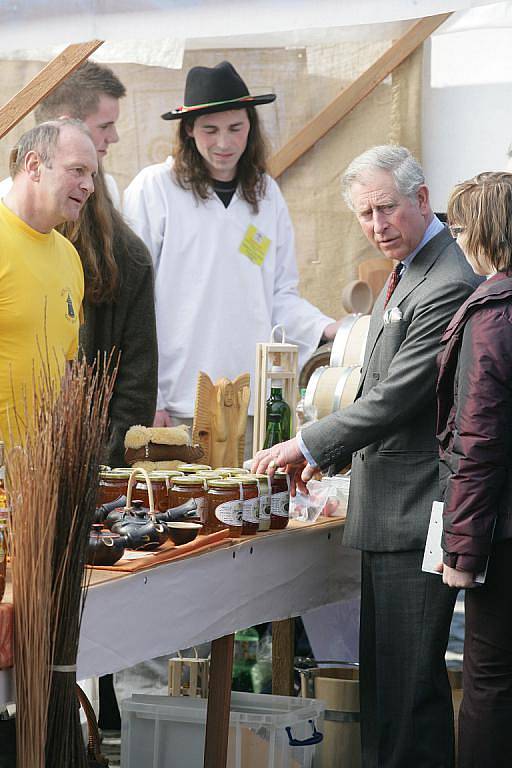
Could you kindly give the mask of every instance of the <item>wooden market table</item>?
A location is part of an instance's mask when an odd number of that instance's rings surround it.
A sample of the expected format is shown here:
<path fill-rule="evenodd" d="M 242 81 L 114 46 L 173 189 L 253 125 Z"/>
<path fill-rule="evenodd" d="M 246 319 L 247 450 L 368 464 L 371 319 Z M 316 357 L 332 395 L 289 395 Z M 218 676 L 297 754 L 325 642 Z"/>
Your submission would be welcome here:
<path fill-rule="evenodd" d="M 210 641 L 212 645 L 205 757 L 204 768 L 223 768 L 226 758 L 234 631 L 264 622 L 274 622 L 273 690 L 281 694 L 288 693 L 293 667 L 293 649 L 290 619 L 322 605 L 351 598 L 359 592 L 358 552 L 342 547 L 343 520 L 323 518 L 312 524 L 291 522 L 287 529 L 229 541 L 224 545 L 207 552 L 166 563 L 131 574 L 123 574 L 95 569 L 92 575 L 82 623 L 78 661 L 78 679 L 115 672 L 145 660 Z M 4 670 L 0 675 L 0 703 L 9 699 L 10 670 Z"/>

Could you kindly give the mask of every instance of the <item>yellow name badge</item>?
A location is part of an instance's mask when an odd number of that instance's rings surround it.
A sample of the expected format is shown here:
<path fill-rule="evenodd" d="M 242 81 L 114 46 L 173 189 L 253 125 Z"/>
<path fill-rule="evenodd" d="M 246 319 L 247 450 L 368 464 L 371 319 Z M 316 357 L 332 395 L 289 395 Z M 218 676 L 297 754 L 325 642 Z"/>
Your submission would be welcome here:
<path fill-rule="evenodd" d="M 267 237 L 253 225 L 249 225 L 239 248 L 239 252 L 245 255 L 254 263 L 259 266 L 263 264 L 271 243 L 271 240 Z"/>

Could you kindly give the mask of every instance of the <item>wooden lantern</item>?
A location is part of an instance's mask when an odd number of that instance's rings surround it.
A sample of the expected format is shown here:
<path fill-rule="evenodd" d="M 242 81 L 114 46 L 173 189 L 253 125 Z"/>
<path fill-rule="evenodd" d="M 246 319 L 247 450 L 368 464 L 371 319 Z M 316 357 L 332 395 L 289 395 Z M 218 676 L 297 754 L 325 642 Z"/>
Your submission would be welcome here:
<path fill-rule="evenodd" d="M 209 659 L 200 659 L 197 655 L 193 658 L 186 658 L 182 657 L 180 652 L 177 658 L 168 659 L 168 692 L 170 696 L 187 696 L 197 698 L 208 698 L 209 674 Z"/>
<path fill-rule="evenodd" d="M 295 433 L 295 409 L 297 401 L 298 361 L 298 349 L 297 345 L 287 343 L 283 326 L 275 326 L 272 330 L 270 343 L 257 343 L 256 349 L 254 417 L 253 455 L 263 447 L 266 430 L 266 403 L 271 385 L 273 380 L 283 381 L 283 397 L 291 409 L 292 420 L 291 427 L 291 434 Z M 275 342 L 275 334 L 279 328 L 283 337 L 281 342 Z M 279 367 L 280 371 L 272 372 L 272 366 Z"/>

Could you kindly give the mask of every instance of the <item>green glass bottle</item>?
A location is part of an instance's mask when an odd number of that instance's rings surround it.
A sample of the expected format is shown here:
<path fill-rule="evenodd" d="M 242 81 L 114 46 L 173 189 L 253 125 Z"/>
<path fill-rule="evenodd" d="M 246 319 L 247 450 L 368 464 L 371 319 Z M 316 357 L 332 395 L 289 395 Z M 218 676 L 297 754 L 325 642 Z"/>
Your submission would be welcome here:
<path fill-rule="evenodd" d="M 232 690 L 253 692 L 253 687 L 251 675 L 252 666 L 256 665 L 259 641 L 259 634 L 255 628 L 249 628 L 244 630 L 239 631 L 235 634 L 232 685 Z"/>
<path fill-rule="evenodd" d="M 278 413 L 271 413 L 268 417 L 266 434 L 263 448 L 269 448 L 283 441 L 283 436 L 281 420 L 281 415 Z"/>
<path fill-rule="evenodd" d="M 281 440 L 286 440 L 290 439 L 291 433 L 291 411 L 289 406 L 283 398 L 283 389 L 281 380 L 272 379 L 271 386 L 270 395 L 266 403 L 266 410 L 267 424 L 268 426 L 270 414 L 278 414 L 280 419 L 282 436 Z"/>

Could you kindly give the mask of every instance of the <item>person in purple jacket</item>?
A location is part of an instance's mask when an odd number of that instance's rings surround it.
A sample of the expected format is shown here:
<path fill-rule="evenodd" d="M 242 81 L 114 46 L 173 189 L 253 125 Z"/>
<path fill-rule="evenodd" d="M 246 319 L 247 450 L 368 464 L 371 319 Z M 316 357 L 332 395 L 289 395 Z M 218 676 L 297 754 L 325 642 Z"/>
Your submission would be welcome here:
<path fill-rule="evenodd" d="M 449 228 L 476 274 L 489 276 L 460 307 L 443 336 L 444 348 L 439 357 L 437 433 L 440 444 L 440 481 L 444 499 L 443 548 L 443 581 L 451 587 L 465 588 L 465 614 L 466 620 L 463 671 L 464 694 L 459 717 L 459 768 L 510 768 L 512 764 L 512 553 L 512 173 L 484 173 L 455 187 L 448 204 Z M 484 570 L 488 560 L 486 584 L 473 588 L 475 575 Z"/>

